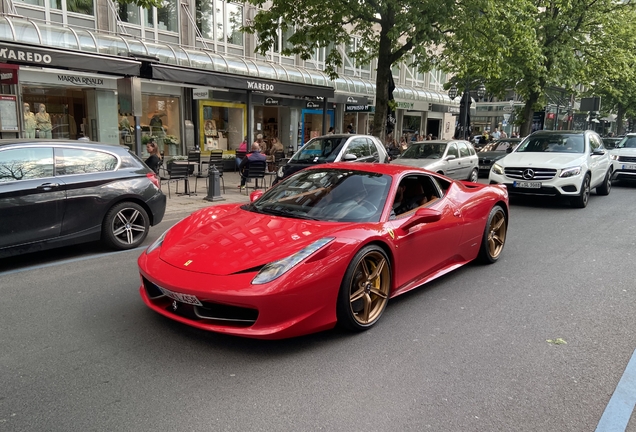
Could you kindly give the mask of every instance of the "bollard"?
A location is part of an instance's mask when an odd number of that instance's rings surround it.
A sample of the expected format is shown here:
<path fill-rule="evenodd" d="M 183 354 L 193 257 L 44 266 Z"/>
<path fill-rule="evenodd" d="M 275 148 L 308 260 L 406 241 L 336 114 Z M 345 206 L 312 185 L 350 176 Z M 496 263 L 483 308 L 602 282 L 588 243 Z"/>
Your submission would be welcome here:
<path fill-rule="evenodd" d="M 220 201 L 225 200 L 220 193 L 220 179 L 219 172 L 216 168 L 214 164 L 210 164 L 208 171 L 208 194 L 204 199 L 208 201 Z"/>

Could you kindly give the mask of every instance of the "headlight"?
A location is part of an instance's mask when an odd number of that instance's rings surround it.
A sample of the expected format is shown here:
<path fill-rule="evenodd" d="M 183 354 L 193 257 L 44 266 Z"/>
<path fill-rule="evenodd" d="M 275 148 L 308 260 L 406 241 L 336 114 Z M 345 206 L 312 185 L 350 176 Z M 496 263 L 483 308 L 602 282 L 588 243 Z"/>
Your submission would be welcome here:
<path fill-rule="evenodd" d="M 262 284 L 270 282 L 281 276 L 305 259 L 335 239 L 332 237 L 328 237 L 319 240 L 311 244 L 294 254 L 288 257 L 268 264 L 263 267 L 252 281 L 252 284 Z"/>
<path fill-rule="evenodd" d="M 277 177 L 283 178 L 284 176 L 284 167 L 281 166 L 278 170 L 277 173 Z"/>
<path fill-rule="evenodd" d="M 503 167 L 497 163 L 494 163 L 491 169 L 494 173 L 499 175 L 503 175 L 504 173 Z"/>
<path fill-rule="evenodd" d="M 156 240 L 147 248 L 146 253 L 147 254 L 149 254 L 161 246 L 167 233 L 170 230 L 168 229 Z"/>
<path fill-rule="evenodd" d="M 581 171 L 581 167 L 579 165 L 578 167 L 574 167 L 568 168 L 562 170 L 560 176 L 562 178 L 566 178 L 579 175 Z"/>
<path fill-rule="evenodd" d="M 619 155 L 615 154 L 610 154 L 610 159 L 613 160 L 617 160 L 619 159 Z"/>

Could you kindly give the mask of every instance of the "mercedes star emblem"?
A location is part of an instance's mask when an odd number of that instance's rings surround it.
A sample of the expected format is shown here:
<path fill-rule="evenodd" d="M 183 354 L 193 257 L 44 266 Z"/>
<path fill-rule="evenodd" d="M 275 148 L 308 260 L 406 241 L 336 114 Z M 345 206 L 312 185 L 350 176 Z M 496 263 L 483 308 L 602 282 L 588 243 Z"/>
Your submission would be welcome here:
<path fill-rule="evenodd" d="M 525 169 L 522 174 L 523 178 L 527 180 L 532 179 L 534 178 L 535 172 L 531 169 Z"/>

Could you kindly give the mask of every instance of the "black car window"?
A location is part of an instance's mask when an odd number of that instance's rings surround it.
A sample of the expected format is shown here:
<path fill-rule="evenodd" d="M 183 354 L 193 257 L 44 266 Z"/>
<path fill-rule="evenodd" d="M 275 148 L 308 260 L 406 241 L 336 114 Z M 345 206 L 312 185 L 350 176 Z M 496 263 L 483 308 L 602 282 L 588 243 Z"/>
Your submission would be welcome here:
<path fill-rule="evenodd" d="M 470 154 L 468 148 L 465 143 L 458 143 L 460 157 L 468 157 Z"/>
<path fill-rule="evenodd" d="M 340 137 L 322 137 L 313 139 L 303 146 L 302 149 L 291 158 L 290 162 L 303 163 L 307 163 L 311 162 L 316 163 L 334 162 L 346 140 L 346 138 Z"/>
<path fill-rule="evenodd" d="M 345 154 L 351 154 L 355 155 L 358 159 L 365 158 L 371 156 L 371 154 L 368 143 L 366 138 L 361 138 L 357 139 L 354 139 L 347 147 Z"/>
<path fill-rule="evenodd" d="M 67 175 L 111 171 L 115 170 L 118 161 L 116 157 L 111 154 L 98 151 L 83 149 L 56 148 L 56 175 Z"/>
<path fill-rule="evenodd" d="M 53 177 L 54 166 L 53 155 L 53 149 L 49 147 L 28 147 L 26 148 L 8 149 L 0 152 L 0 182 L 6 182 L 42 178 Z"/>
<path fill-rule="evenodd" d="M 448 145 L 447 152 L 446 156 L 450 156 L 453 155 L 458 158 L 459 156 L 458 150 L 456 144 L 452 143 Z"/>

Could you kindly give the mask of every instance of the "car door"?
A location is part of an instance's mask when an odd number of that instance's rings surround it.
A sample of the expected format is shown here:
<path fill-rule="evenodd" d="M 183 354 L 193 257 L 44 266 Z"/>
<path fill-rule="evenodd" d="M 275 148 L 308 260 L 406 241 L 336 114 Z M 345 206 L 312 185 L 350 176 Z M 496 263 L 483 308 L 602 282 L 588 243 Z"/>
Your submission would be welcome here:
<path fill-rule="evenodd" d="M 343 155 L 352 154 L 356 156 L 356 162 L 374 162 L 373 157 L 369 145 L 369 143 L 366 137 L 361 137 L 352 139 L 344 150 Z"/>
<path fill-rule="evenodd" d="M 457 144 L 454 142 L 450 142 L 446 147 L 446 152 L 444 156 L 445 163 L 445 167 L 444 171 L 445 175 L 451 178 L 456 179 L 460 179 L 461 175 L 459 161 L 459 154 Z"/>
<path fill-rule="evenodd" d="M 63 215 L 66 202 L 66 197 L 63 182 L 55 178 L 54 169 L 53 148 L 49 146 L 33 147 L 29 146 L 0 149 L 0 248 L 52 239 L 60 235 Z"/>
<path fill-rule="evenodd" d="M 394 232 L 394 246 L 393 251 L 396 255 L 395 267 L 396 286 L 402 286 L 422 278 L 448 265 L 457 252 L 462 233 L 461 216 L 456 210 L 455 205 L 444 196 L 444 191 L 440 189 L 436 181 L 430 175 L 408 174 L 409 179 L 414 178 L 426 185 L 431 185 L 441 198 L 432 203 L 429 207 L 442 212 L 442 219 L 436 222 L 418 225 L 407 231 L 400 229 L 410 218 L 411 212 L 399 215 L 393 220 L 388 221 L 386 226 Z M 394 202 L 395 193 L 389 201 Z"/>
<path fill-rule="evenodd" d="M 592 174 L 591 183 L 591 188 L 602 183 L 609 168 L 609 157 L 606 150 L 603 149 L 602 145 L 602 141 L 600 137 L 594 133 L 589 133 L 590 154 L 589 158 L 590 162 L 590 169 Z M 601 155 L 596 155 L 592 154 L 597 150 L 604 150 L 605 154 Z"/>
<path fill-rule="evenodd" d="M 472 171 L 476 166 L 470 153 L 468 146 L 465 142 L 457 142 L 459 156 L 458 161 L 458 179 L 465 180 L 463 179 L 468 179 Z"/>

